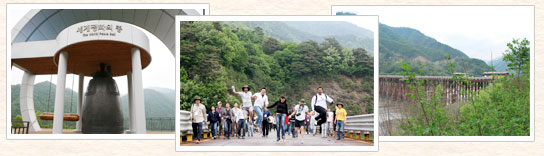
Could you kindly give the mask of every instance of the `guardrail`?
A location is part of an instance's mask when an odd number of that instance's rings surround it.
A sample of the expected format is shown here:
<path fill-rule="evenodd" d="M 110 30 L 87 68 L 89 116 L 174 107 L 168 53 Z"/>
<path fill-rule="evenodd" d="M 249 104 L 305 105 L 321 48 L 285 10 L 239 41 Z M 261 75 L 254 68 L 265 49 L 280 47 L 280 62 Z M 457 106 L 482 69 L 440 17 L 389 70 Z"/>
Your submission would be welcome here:
<path fill-rule="evenodd" d="M 348 137 L 356 139 L 361 139 L 361 135 L 364 135 L 364 140 L 370 140 L 370 136 L 374 133 L 374 114 L 366 114 L 362 115 L 348 116 L 346 118 L 345 132 L 346 130 L 346 137 Z"/>
<path fill-rule="evenodd" d="M 180 113 L 180 131 L 181 133 L 180 138 L 183 142 L 184 138 L 183 140 L 184 136 L 186 139 L 184 139 L 188 142 L 192 141 L 193 133 L 192 125 L 192 121 L 190 119 L 190 112 L 181 110 Z M 211 133 L 209 133 L 208 126 L 208 124 L 204 122 L 203 121 L 202 132 L 203 138 L 205 138 L 209 137 Z"/>

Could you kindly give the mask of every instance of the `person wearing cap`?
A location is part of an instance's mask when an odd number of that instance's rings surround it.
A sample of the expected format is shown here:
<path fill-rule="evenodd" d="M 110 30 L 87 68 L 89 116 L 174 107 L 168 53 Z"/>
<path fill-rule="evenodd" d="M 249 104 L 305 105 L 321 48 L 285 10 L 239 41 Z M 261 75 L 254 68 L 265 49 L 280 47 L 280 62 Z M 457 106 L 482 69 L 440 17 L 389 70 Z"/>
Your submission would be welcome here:
<path fill-rule="evenodd" d="M 220 133 L 222 133 L 225 126 L 225 124 L 224 120 L 225 120 L 222 115 L 224 114 L 225 110 L 225 109 L 226 108 L 222 107 L 222 102 L 220 101 L 217 102 L 216 112 L 220 113 L 219 114 L 220 120 L 217 122 L 218 126 L 217 125 L 218 129 L 217 128 L 218 132 L 218 137 L 219 139 L 222 134 Z"/>
<path fill-rule="evenodd" d="M 280 139 L 280 131 L 281 133 L 281 138 L 285 143 L 285 132 L 286 126 L 285 122 L 286 116 L 288 112 L 288 107 L 287 103 L 286 98 L 285 96 L 281 96 L 280 100 L 277 101 L 273 104 L 267 107 L 269 109 L 275 107 L 276 107 L 276 123 L 277 143 Z"/>
<path fill-rule="evenodd" d="M 242 92 L 236 92 L 235 88 L 233 85 L 232 88 L 233 93 L 240 96 L 242 100 L 242 104 L 241 104 L 244 110 L 245 110 L 249 113 L 250 113 L 249 110 L 251 106 L 252 108 L 252 101 L 251 103 L 252 97 L 252 92 L 250 92 L 250 89 L 248 85 L 246 85 L 242 87 Z"/>
<path fill-rule="evenodd" d="M 253 106 L 251 101 L 252 99 L 252 92 L 250 92 L 250 87 L 247 85 L 246 85 L 242 87 L 242 92 L 236 92 L 235 87 L 236 86 L 231 86 L 233 93 L 240 96 L 242 100 L 242 104 L 240 105 L 244 108 L 242 109 L 247 112 L 249 117 L 248 120 L 244 123 L 247 123 L 243 126 L 247 126 L 252 122 L 253 110 Z"/>
<path fill-rule="evenodd" d="M 333 104 L 334 102 L 332 98 L 331 98 L 327 95 L 323 93 L 323 89 L 322 87 L 318 87 L 317 90 L 317 94 L 312 98 L 311 105 L 313 110 L 319 113 L 319 115 L 314 119 L 317 121 L 317 125 L 320 125 L 326 122 L 327 116 L 326 117 L 327 102 Z"/>
<path fill-rule="evenodd" d="M 269 103 L 268 98 L 266 94 L 266 88 L 262 87 L 264 88 L 261 88 L 261 92 L 255 94 L 251 97 L 255 99 L 254 104 L 254 109 L 252 109 L 256 112 L 257 118 L 255 124 L 258 129 L 259 129 L 263 128 L 261 127 L 263 119 L 263 112 L 264 112 L 263 108 L 268 106 Z"/>
<path fill-rule="evenodd" d="M 204 105 L 199 103 L 201 102 L 201 98 L 199 96 L 195 96 L 194 100 L 195 102 L 196 103 L 191 106 L 190 117 L 191 122 L 192 120 L 192 125 L 193 133 L 196 137 L 195 140 L 197 140 L 197 144 L 199 144 L 202 136 L 202 128 L 203 122 L 207 122 L 206 113 L 206 109 Z"/>
<path fill-rule="evenodd" d="M 338 109 L 336 111 L 336 118 L 335 122 L 337 123 L 337 140 L 343 139 L 344 138 L 345 130 L 345 124 L 347 113 L 345 109 L 343 108 L 343 104 L 339 103 L 337 105 Z"/>
<path fill-rule="evenodd" d="M 309 115 L 308 108 L 304 99 L 301 99 L 299 103 L 299 105 L 296 105 L 293 113 L 292 113 L 288 116 L 295 116 L 296 121 L 295 122 L 295 133 L 297 133 L 297 135 L 300 131 L 301 139 L 301 144 L 305 143 L 304 142 L 303 140 L 304 136 L 304 124 L 306 116 Z"/>

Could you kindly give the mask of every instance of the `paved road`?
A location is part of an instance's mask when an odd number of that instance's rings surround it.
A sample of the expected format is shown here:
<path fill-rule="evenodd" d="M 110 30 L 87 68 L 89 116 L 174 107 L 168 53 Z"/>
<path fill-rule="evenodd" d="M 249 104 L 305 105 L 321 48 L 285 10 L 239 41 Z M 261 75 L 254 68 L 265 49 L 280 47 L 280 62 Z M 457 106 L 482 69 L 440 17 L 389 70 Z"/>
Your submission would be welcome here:
<path fill-rule="evenodd" d="M 310 135 L 304 135 L 304 142 L 302 145 L 300 138 L 293 138 L 287 135 L 285 143 L 281 142 L 276 142 L 276 132 L 272 131 L 269 137 L 263 138 L 261 134 L 255 135 L 252 137 L 247 137 L 244 139 L 240 139 L 233 137 L 229 140 L 224 139 L 224 137 L 219 138 L 214 140 L 210 139 L 201 140 L 201 144 L 195 144 L 194 141 L 191 143 L 184 143 L 180 145 L 185 146 L 244 146 L 371 146 L 374 144 L 369 141 L 356 140 L 348 138 L 342 140 L 336 141 L 334 137 L 323 138 L 319 135 L 314 136 Z"/>

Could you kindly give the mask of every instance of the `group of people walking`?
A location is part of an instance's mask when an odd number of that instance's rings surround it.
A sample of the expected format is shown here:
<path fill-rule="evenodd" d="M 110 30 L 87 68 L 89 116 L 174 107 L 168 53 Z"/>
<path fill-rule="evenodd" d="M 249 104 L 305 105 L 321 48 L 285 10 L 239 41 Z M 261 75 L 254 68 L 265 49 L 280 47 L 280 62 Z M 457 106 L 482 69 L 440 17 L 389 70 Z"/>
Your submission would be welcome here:
<path fill-rule="evenodd" d="M 246 135 L 252 136 L 257 132 L 262 132 L 262 137 L 267 137 L 272 127 L 275 127 L 277 137 L 276 141 L 286 142 L 286 132 L 294 138 L 299 137 L 302 145 L 304 142 L 304 132 L 315 135 L 318 127 L 321 129 L 321 136 L 325 138 L 333 135 L 333 131 L 336 130 L 337 141 L 344 138 L 344 129 L 347 113 L 340 103 L 336 104 L 334 113 L 329 109 L 327 103 L 334 104 L 334 100 L 327 95 L 323 93 L 323 88 L 317 87 L 317 94 L 311 98 L 311 112 L 304 99 L 302 99 L 297 103 L 292 105 L 292 110 L 289 109 L 286 97 L 282 95 L 279 100 L 269 106 L 268 97 L 266 94 L 266 88 L 261 88 L 260 92 L 255 94 L 251 94 L 249 86 L 242 87 L 242 92 L 236 92 L 235 87 L 232 85 L 232 91 L 235 95 L 239 95 L 242 100 L 242 104 L 234 103 L 233 109 L 228 101 L 223 108 L 220 100 L 216 106 L 212 106 L 206 117 L 206 108 L 201 102 L 200 96 L 196 96 L 190 112 L 190 119 L 193 123 L 193 132 L 195 136 L 195 140 L 199 143 L 202 135 L 202 127 L 203 123 L 209 123 L 213 139 L 219 138 L 221 131 L 227 140 L 232 136 L 245 139 Z M 275 117 L 267 110 L 276 107 Z"/>

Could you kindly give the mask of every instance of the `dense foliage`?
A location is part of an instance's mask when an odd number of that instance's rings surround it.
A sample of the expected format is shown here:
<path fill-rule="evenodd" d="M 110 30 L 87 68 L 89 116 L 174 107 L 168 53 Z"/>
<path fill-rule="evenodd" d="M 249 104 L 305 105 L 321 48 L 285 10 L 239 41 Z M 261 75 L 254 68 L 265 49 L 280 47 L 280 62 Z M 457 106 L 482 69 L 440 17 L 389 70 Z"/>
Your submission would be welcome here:
<path fill-rule="evenodd" d="M 352 113 L 372 113 L 373 59 L 364 48 L 348 49 L 334 38 L 327 38 L 320 42 L 309 40 L 298 43 L 279 40 L 266 35 L 267 29 L 256 27 L 252 29 L 239 26 L 243 24 L 234 22 L 181 22 L 180 27 L 180 63 L 181 67 L 180 74 L 180 105 L 182 110 L 188 110 L 193 102 L 193 98 L 197 95 L 202 98 L 202 102 L 208 109 L 219 101 L 234 103 L 241 103 L 240 99 L 231 93 L 230 86 L 235 85 L 240 92 L 242 85 L 249 85 L 254 93 L 258 92 L 261 87 L 266 87 L 271 104 L 282 95 L 287 95 L 289 104 L 304 98 L 307 102 L 316 91 L 316 87 L 323 85 L 326 93 L 334 97 L 337 102 L 344 102 L 347 106 L 352 108 Z M 266 25 L 277 25 L 278 22 L 270 22 Z"/>
<path fill-rule="evenodd" d="M 414 105 L 416 112 L 402 121 L 401 126 L 403 131 L 401 135 L 414 135 L 418 136 L 433 135 L 438 136 L 442 135 L 457 136 L 528 136 L 530 132 L 530 115 L 529 111 L 530 103 L 529 41 L 525 40 L 521 41 L 515 40 L 507 45 L 509 48 L 506 52 L 504 59 L 508 64 L 509 70 L 515 71 L 520 74 L 498 79 L 485 88 L 476 92 L 471 92 L 471 90 L 463 90 L 461 94 L 468 94 L 469 98 L 462 105 L 458 113 L 448 114 L 446 108 L 442 95 L 443 91 L 441 85 L 436 86 L 435 93 L 429 97 L 425 97 L 426 93 L 425 89 L 421 86 L 424 80 L 415 81 L 411 81 L 415 73 L 411 71 L 411 66 L 404 62 L 401 67 L 412 92 L 408 92 Z M 456 75 L 452 77 L 457 83 L 470 85 L 470 78 L 462 76 Z M 455 67 L 454 63 L 451 63 L 446 66 Z"/>

